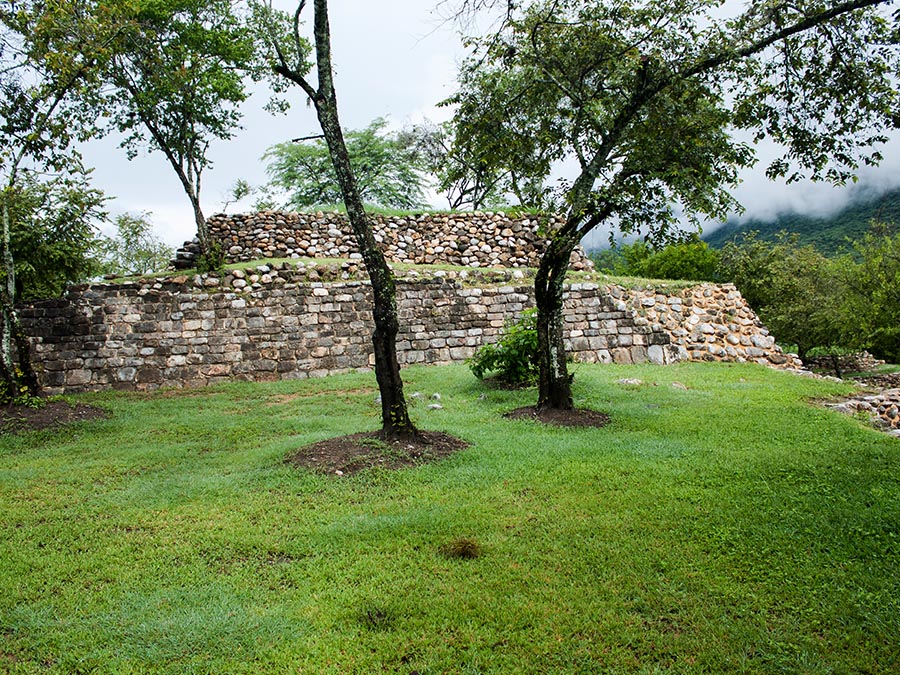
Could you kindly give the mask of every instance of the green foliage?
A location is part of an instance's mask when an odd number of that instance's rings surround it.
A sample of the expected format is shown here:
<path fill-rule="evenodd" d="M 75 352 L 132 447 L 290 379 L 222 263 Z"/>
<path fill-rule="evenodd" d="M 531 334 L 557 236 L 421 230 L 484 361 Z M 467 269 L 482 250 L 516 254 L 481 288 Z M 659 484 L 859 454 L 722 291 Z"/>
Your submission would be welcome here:
<path fill-rule="evenodd" d="M 900 227 L 875 223 L 864 237 L 854 243 L 855 258 L 848 256 L 839 262 L 839 273 L 845 289 L 844 310 L 845 340 L 850 345 L 868 349 L 878 357 L 894 363 L 900 363 Z"/>
<path fill-rule="evenodd" d="M 797 235 L 782 234 L 776 242 L 763 241 L 752 232 L 722 248 L 721 277 L 733 281 L 750 304 L 781 342 L 796 343 L 800 355 L 813 354 L 812 348 L 868 350 L 880 358 L 895 362 L 900 360 L 900 234 L 890 226 L 875 224 L 864 237 L 853 243 L 854 253 L 831 259 L 825 257 L 812 246 L 799 246 Z"/>
<path fill-rule="evenodd" d="M 642 240 L 597 252 L 590 253 L 597 269 L 608 274 L 653 279 L 704 281 L 718 281 L 719 253 L 693 235 L 681 240 L 656 249 Z"/>
<path fill-rule="evenodd" d="M 424 207 L 425 163 L 418 149 L 406 138 L 394 133 L 386 133 L 387 121 L 378 117 L 366 129 L 346 131 L 344 135 L 347 150 L 361 196 L 364 201 L 383 207 L 405 209 Z M 343 198 L 327 144 L 322 137 L 306 142 L 289 142 L 273 145 L 262 157 L 268 161 L 267 172 L 271 179 L 271 186 L 288 194 L 287 206 L 298 210 L 319 205 L 341 202 Z"/>
<path fill-rule="evenodd" d="M 23 407 L 37 409 L 44 406 L 45 400 L 33 394 L 28 386 L 23 383 L 25 379 L 21 369 L 15 368 L 13 382 L 8 381 L 6 378 L 0 378 L 0 407 L 8 406 Z"/>
<path fill-rule="evenodd" d="M 491 168 L 481 157 L 482 148 L 455 143 L 453 123 L 434 124 L 426 123 L 404 128 L 397 137 L 401 144 L 414 150 L 422 160 L 424 169 L 436 179 L 437 189 L 444 193 L 450 208 L 454 210 L 466 208 L 472 210 L 500 207 L 506 208 L 507 202 L 505 192 L 513 190 L 512 174 Z"/>
<path fill-rule="evenodd" d="M 504 332 L 497 342 L 484 345 L 479 348 L 468 364 L 472 372 L 478 379 L 484 379 L 492 372 L 501 381 L 509 385 L 522 386 L 535 383 L 538 374 L 537 357 L 538 350 L 537 313 L 535 309 L 525 310 L 518 321 L 508 321 Z"/>
<path fill-rule="evenodd" d="M 219 241 L 212 241 L 205 251 L 201 252 L 197 257 L 195 267 L 198 273 L 202 274 L 209 273 L 216 273 L 220 272 L 224 269 L 226 258 L 224 249 Z"/>
<path fill-rule="evenodd" d="M 792 213 L 780 215 L 770 220 L 753 220 L 739 223 L 730 221 L 702 238 L 714 247 L 719 248 L 751 231 L 756 231 L 760 239 L 775 241 L 778 233 L 784 231 L 797 234 L 799 245 L 813 245 L 826 256 L 831 257 L 853 250 L 851 242 L 864 238 L 873 220 L 888 223 L 900 223 L 900 189 L 894 189 L 877 196 L 872 196 L 862 192 L 845 207 L 836 213 L 826 217 L 815 217 Z"/>
<path fill-rule="evenodd" d="M 98 272 L 98 265 L 94 255 L 97 242 L 96 227 L 107 216 L 104 207 L 107 199 L 100 191 L 90 187 L 88 173 L 74 173 L 44 178 L 30 172 L 22 173 L 16 185 L 0 194 L 0 199 L 7 203 L 12 221 L 11 246 L 15 264 L 16 295 L 23 300 L 43 299 L 62 296 L 67 284 L 86 280 Z M 6 273 L 0 269 L 0 283 L 5 283 Z"/>
<path fill-rule="evenodd" d="M 116 217 L 114 221 L 117 231 L 115 237 L 104 237 L 97 243 L 97 249 L 100 260 L 100 273 L 106 274 L 122 275 L 126 276 L 148 274 L 165 269 L 174 255 L 174 249 L 157 238 L 153 233 L 153 226 L 149 219 L 149 214 L 134 215 L 125 213 Z"/>
<path fill-rule="evenodd" d="M 839 311 L 844 293 L 844 288 L 834 263 L 810 246 L 799 247 L 796 237 L 782 236 L 775 244 L 758 239 L 754 233 L 750 233 L 737 242 L 726 245 L 722 252 L 721 276 L 733 282 L 779 341 L 796 344 L 801 358 L 813 347 L 839 343 L 843 333 Z"/>
<path fill-rule="evenodd" d="M 722 219 L 739 207 L 731 193 L 741 170 L 756 163 L 755 148 L 737 138 L 734 129 L 751 130 L 755 141 L 770 139 L 782 150 L 766 171 L 770 177 L 793 181 L 805 176 L 839 183 L 851 179 L 859 165 L 878 163 L 885 129 L 895 127 L 898 99 L 896 73 L 900 70 L 900 36 L 881 8 L 823 4 L 806 0 L 773 8 L 754 3 L 734 12 L 722 13 L 720 3 L 685 0 L 657 3 L 623 0 L 537 0 L 526 3 L 504 3 L 506 12 L 499 31 L 469 41 L 474 53 L 461 67 L 453 128 L 455 144 L 467 149 L 487 175 L 507 174 L 517 183 L 527 205 L 566 215 L 562 224 L 545 234 L 549 240 L 535 282 L 539 308 L 544 316 L 561 317 L 562 287 L 572 249 L 589 232 L 604 225 L 627 234 L 641 234 L 658 247 L 682 219 L 698 226 L 703 217 Z M 541 363 L 554 370 L 543 374 L 540 401 L 567 400 L 563 363 L 562 326 L 554 326 L 553 341 L 542 341 Z M 548 184 L 557 167 L 567 160 L 577 167 L 575 177 Z"/>
<path fill-rule="evenodd" d="M 248 98 L 247 77 L 258 75 L 259 67 L 253 35 L 243 21 L 238 4 L 229 0 L 139 0 L 133 3 L 115 4 L 123 26 L 112 48 L 112 59 L 104 77 L 111 86 L 105 103 L 113 125 L 123 136 L 122 146 L 130 158 L 147 149 L 160 152 L 176 174 L 193 207 L 201 247 L 206 251 L 211 243 L 200 204 L 201 177 L 210 164 L 208 152 L 213 140 L 229 140 L 239 127 L 240 105 Z"/>

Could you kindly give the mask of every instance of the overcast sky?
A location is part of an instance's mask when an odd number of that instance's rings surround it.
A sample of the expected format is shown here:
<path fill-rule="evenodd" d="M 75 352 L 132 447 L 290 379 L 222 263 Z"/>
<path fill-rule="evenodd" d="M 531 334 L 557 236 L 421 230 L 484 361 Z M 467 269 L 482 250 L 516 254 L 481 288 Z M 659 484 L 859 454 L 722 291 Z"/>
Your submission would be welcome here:
<path fill-rule="evenodd" d="M 376 3 L 357 0 L 332 0 L 330 9 L 337 92 L 342 123 L 345 128 L 361 128 L 377 117 L 386 117 L 395 128 L 427 118 L 438 122 L 450 114 L 435 105 L 454 92 L 456 68 L 464 53 L 456 31 L 433 10 L 437 0 L 382 0 Z M 87 164 L 95 167 L 94 184 L 116 199 L 110 205 L 111 212 L 150 212 L 158 235 L 176 246 L 195 235 L 191 208 L 173 171 L 160 153 L 143 153 L 130 163 L 114 138 L 89 143 L 84 152 Z M 273 116 L 262 110 L 267 98 L 263 90 L 245 104 L 243 127 L 231 141 L 214 143 L 210 154 L 214 165 L 204 173 L 201 198 L 206 215 L 220 211 L 230 185 L 240 178 L 258 186 L 267 179 L 260 157 L 270 145 L 296 137 L 318 133 L 314 111 L 306 106 L 299 89 L 292 93 L 293 108 L 284 116 Z M 762 166 L 747 173 L 736 195 L 747 210 L 745 217 L 768 217 L 785 210 L 825 214 L 843 205 L 850 190 L 821 185 L 800 184 L 787 187 L 767 181 Z M 861 172 L 859 184 L 883 190 L 900 185 L 900 134 L 884 150 L 885 160 L 880 168 Z M 275 3 L 290 11 L 297 5 L 283 0 Z"/>

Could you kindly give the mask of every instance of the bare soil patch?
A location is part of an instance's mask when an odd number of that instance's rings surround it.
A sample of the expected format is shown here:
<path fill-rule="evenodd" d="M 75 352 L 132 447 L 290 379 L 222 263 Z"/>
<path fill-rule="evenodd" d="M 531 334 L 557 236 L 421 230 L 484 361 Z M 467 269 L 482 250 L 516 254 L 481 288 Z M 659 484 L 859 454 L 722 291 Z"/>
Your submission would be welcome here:
<path fill-rule="evenodd" d="M 550 425 L 569 427 L 602 428 L 610 422 L 609 416 L 603 413 L 588 409 L 581 409 L 561 410 L 549 408 L 539 408 L 535 406 L 519 408 L 505 414 L 504 417 L 510 419 L 522 419 L 538 421 Z"/>
<path fill-rule="evenodd" d="M 318 473 L 337 475 L 350 475 L 369 468 L 377 467 L 390 470 L 395 470 L 424 464 L 441 460 L 469 446 L 467 442 L 444 433 L 420 431 L 414 439 L 384 440 L 379 432 L 366 432 L 325 440 L 300 449 L 286 460 L 291 464 L 310 469 Z"/>
<path fill-rule="evenodd" d="M 38 408 L 31 408 L 23 406 L 0 406 L 0 433 L 19 433 L 27 431 L 51 429 L 75 422 L 108 418 L 109 414 L 106 410 L 93 406 L 82 404 L 72 406 L 64 401 L 50 401 Z"/>
<path fill-rule="evenodd" d="M 330 390 L 318 392 L 285 394 L 273 396 L 268 404 L 270 406 L 285 405 L 290 404 L 298 400 L 321 397 L 335 397 L 339 396 L 348 399 L 353 396 L 376 393 L 377 390 L 373 388 L 354 388 L 356 389 L 336 390 Z"/>

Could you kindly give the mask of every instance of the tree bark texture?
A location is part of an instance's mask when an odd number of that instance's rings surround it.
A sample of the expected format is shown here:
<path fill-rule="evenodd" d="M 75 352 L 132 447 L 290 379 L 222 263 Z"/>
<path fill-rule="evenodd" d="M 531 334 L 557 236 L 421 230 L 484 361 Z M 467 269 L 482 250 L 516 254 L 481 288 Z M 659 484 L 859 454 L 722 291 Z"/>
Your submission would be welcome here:
<path fill-rule="evenodd" d="M 410 437 L 417 433 L 409 417 L 396 350 L 396 342 L 399 326 L 394 277 L 374 237 L 371 223 L 364 207 L 349 158 L 340 124 L 331 66 L 330 37 L 326 0 L 316 0 L 314 21 L 319 87 L 313 98 L 319 121 L 329 149 L 351 225 L 372 284 L 374 305 L 373 316 L 375 326 L 373 336 L 376 378 L 380 391 L 382 410 L 382 434 L 387 438 Z"/>
<path fill-rule="evenodd" d="M 30 343 L 21 328 L 15 308 L 15 266 L 11 248 L 11 220 L 9 212 L 8 200 L 4 197 L 2 209 L 2 238 L 3 264 L 6 278 L 4 286 L 0 291 L 0 367 L 0 376 L 6 384 L 11 395 L 16 396 L 20 384 L 24 384 L 31 395 L 35 396 L 39 393 L 40 387 L 30 359 Z M 13 353 L 13 345 L 15 345 L 18 357 L 18 373 Z"/>
<path fill-rule="evenodd" d="M 568 373 L 564 341 L 563 286 L 571 255 L 578 241 L 557 232 L 551 239 L 547 249 L 541 259 L 535 281 L 535 292 L 537 311 L 539 386 L 538 408 L 548 408 L 570 410 L 574 407 L 571 388 L 572 376 Z"/>

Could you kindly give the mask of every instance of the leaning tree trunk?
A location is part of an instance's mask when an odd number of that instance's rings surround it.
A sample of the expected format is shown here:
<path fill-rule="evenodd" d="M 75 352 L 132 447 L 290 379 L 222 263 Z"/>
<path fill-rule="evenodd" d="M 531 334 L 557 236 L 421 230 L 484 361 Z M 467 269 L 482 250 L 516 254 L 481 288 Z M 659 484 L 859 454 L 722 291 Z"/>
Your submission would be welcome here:
<path fill-rule="evenodd" d="M 372 227 L 363 203 L 350 162 L 339 120 L 336 96 L 330 82 L 326 82 L 325 95 L 315 101 L 319 122 L 326 140 L 352 228 L 372 284 L 374 304 L 373 318 L 375 325 L 373 336 L 376 378 L 380 391 L 382 410 L 382 434 L 388 438 L 415 436 L 416 430 L 409 417 L 396 350 L 396 339 L 399 329 L 399 323 L 396 299 L 396 288 L 392 272 L 374 238 Z"/>
<path fill-rule="evenodd" d="M 327 0 L 314 0 L 314 32 L 318 86 L 314 88 L 307 80 L 304 73 L 284 55 L 274 36 L 277 61 L 273 66 L 274 72 L 288 79 L 301 87 L 314 105 L 336 174 L 351 225 L 372 285 L 374 305 L 373 316 L 375 326 L 373 336 L 375 371 L 381 397 L 382 413 L 382 435 L 386 438 L 414 437 L 417 432 L 409 417 L 396 351 L 396 341 L 399 325 L 394 277 L 374 237 L 370 220 L 365 210 L 345 144 L 339 119 L 336 93 L 334 88 Z M 294 14 L 293 36 L 295 53 L 303 54 L 305 50 L 299 35 L 300 17 L 307 0 L 301 0 Z"/>
<path fill-rule="evenodd" d="M 538 408 L 547 408 L 569 410 L 573 408 L 571 385 L 572 378 L 567 369 L 563 330 L 564 326 L 563 305 L 564 282 L 571 254 L 578 241 L 559 233 L 552 237 L 541 259 L 535 281 L 537 313 L 539 386 Z"/>
<path fill-rule="evenodd" d="M 399 329 L 395 284 L 392 272 L 374 238 L 370 221 L 364 207 L 350 163 L 338 117 L 336 99 L 332 98 L 317 102 L 317 114 L 329 149 L 351 225 L 372 284 L 374 300 L 374 328 L 373 339 L 376 377 L 381 397 L 382 411 L 382 434 L 390 438 L 414 435 L 416 431 L 408 414 L 396 351 L 396 339 Z"/>

